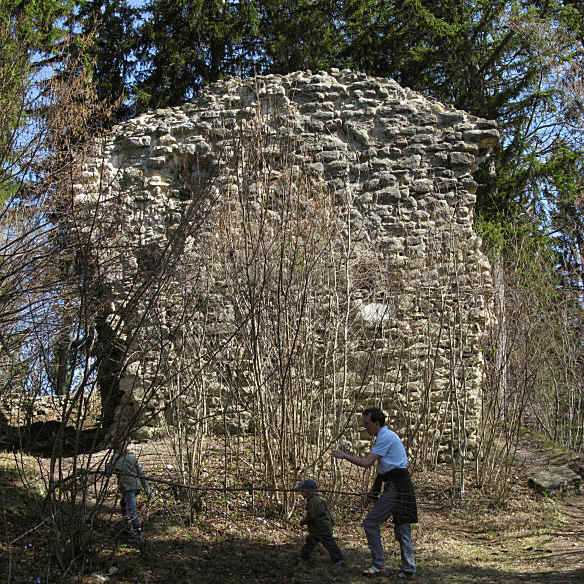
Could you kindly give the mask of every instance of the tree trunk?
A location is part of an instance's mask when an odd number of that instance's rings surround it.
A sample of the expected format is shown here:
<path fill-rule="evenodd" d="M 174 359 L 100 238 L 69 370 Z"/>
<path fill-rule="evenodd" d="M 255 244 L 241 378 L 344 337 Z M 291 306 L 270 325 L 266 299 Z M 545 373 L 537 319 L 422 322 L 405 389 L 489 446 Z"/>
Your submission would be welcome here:
<path fill-rule="evenodd" d="M 496 259 L 494 265 L 495 307 L 495 314 L 497 319 L 496 334 L 496 345 L 495 366 L 496 382 L 498 386 L 498 392 L 499 404 L 505 418 L 506 414 L 507 378 L 507 333 L 505 311 L 505 283 L 504 264 L 500 253 Z"/>

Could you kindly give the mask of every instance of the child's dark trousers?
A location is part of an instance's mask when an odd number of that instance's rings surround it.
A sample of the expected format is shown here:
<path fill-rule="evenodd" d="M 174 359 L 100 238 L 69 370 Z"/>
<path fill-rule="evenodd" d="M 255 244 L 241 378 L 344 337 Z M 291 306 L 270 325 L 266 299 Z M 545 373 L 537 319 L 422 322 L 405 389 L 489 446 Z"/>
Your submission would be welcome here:
<path fill-rule="evenodd" d="M 304 561 L 309 559 L 315 547 L 320 543 L 322 544 L 329 554 L 332 562 L 336 563 L 345 561 L 343 555 L 337 543 L 332 535 L 320 535 L 320 536 L 309 534 L 306 538 L 305 543 L 301 551 L 301 557 Z"/>

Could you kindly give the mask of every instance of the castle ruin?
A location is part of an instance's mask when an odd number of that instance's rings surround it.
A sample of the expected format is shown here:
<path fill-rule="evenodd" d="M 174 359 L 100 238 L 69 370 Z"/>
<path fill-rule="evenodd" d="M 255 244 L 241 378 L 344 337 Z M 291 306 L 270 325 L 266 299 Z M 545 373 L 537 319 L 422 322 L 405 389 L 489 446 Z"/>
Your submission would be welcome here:
<path fill-rule="evenodd" d="M 76 190 L 75 207 L 94 254 L 95 286 L 91 293 L 99 310 L 97 351 L 105 355 L 99 373 L 104 415 L 112 424 L 139 417 L 151 428 L 169 417 L 169 404 L 181 403 L 194 424 L 205 422 L 218 431 L 251 432 L 267 412 L 276 425 L 292 424 L 295 416 L 308 416 L 314 437 L 336 434 L 358 441 L 354 414 L 367 404 L 381 405 L 412 447 L 423 435 L 434 435 L 439 452 L 446 452 L 453 437 L 453 407 L 471 449 L 480 413 L 479 399 L 483 372 L 482 344 L 491 319 L 491 269 L 473 225 L 477 172 L 498 140 L 497 124 L 448 107 L 386 79 L 335 69 L 325 72 L 229 79 L 203 89 L 193 103 L 146 113 L 116 127 L 88 162 Z M 304 406 L 288 406 L 299 395 Z"/>

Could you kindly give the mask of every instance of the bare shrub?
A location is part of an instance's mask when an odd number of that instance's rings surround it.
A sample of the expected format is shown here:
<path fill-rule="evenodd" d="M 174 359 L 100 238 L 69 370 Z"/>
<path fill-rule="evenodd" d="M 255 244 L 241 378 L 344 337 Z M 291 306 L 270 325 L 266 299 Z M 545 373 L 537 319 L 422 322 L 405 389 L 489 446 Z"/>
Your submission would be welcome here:
<path fill-rule="evenodd" d="M 223 418 L 210 421 L 214 429 L 224 435 L 226 451 L 238 448 L 236 435 L 250 431 L 254 445 L 252 459 L 244 462 L 239 455 L 234 467 L 226 466 L 224 471 L 229 480 L 240 475 L 242 463 L 261 470 L 260 479 L 264 484 L 284 489 L 307 471 L 317 477 L 328 460 L 327 452 L 333 439 L 343 433 L 355 408 L 354 395 L 347 390 L 353 382 L 347 370 L 354 316 L 351 304 L 352 285 L 349 266 L 354 252 L 353 245 L 341 232 L 346 224 L 347 202 L 337 201 L 324 182 L 296 160 L 298 143 L 258 124 L 241 130 L 232 161 L 234 181 L 224 187 L 227 194 L 216 207 L 215 219 L 209 234 L 205 262 L 215 298 L 207 298 L 205 329 L 209 348 L 220 345 L 220 337 L 229 339 L 222 348 L 213 367 L 206 365 L 205 372 L 214 371 L 213 394 L 208 397 L 222 406 Z M 292 500 L 283 495 L 280 502 L 289 511 Z"/>
<path fill-rule="evenodd" d="M 570 276 L 559 278 L 554 265 L 556 256 L 544 239 L 518 234 L 506 248 L 506 261 L 499 258 L 502 274 L 498 284 L 504 318 L 500 317 L 487 344 L 487 367 L 482 397 L 481 449 L 477 465 L 478 483 L 492 486 L 503 500 L 512 484 L 510 474 L 521 445 L 521 438 L 525 429 L 531 429 L 547 439 L 574 449 L 582 449 L 582 382 L 581 311 L 579 290 L 570 285 Z"/>

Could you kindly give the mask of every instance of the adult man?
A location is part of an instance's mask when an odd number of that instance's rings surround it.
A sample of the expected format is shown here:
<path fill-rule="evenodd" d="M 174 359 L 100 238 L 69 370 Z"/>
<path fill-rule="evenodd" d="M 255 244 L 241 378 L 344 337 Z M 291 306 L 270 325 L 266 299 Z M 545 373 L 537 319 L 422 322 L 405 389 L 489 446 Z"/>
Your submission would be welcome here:
<path fill-rule="evenodd" d="M 385 425 L 385 414 L 378 408 L 366 408 L 362 415 L 362 424 L 370 435 L 376 437 L 375 443 L 370 453 L 362 458 L 353 456 L 339 450 L 332 452 L 333 457 L 347 460 L 351 463 L 366 468 L 377 462 L 377 476 L 371 494 L 375 497 L 380 493 L 382 483 L 386 484 L 383 492 L 365 518 L 364 527 L 373 560 L 372 566 L 363 571 L 364 575 L 372 576 L 382 573 L 385 567 L 385 561 L 380 532 L 380 525 L 393 515 L 395 535 L 400 544 L 401 556 L 401 570 L 397 576 L 401 578 L 413 578 L 416 570 L 411 532 L 411 523 L 417 522 L 417 511 L 415 495 L 409 474 L 407 454 L 400 438 Z"/>

